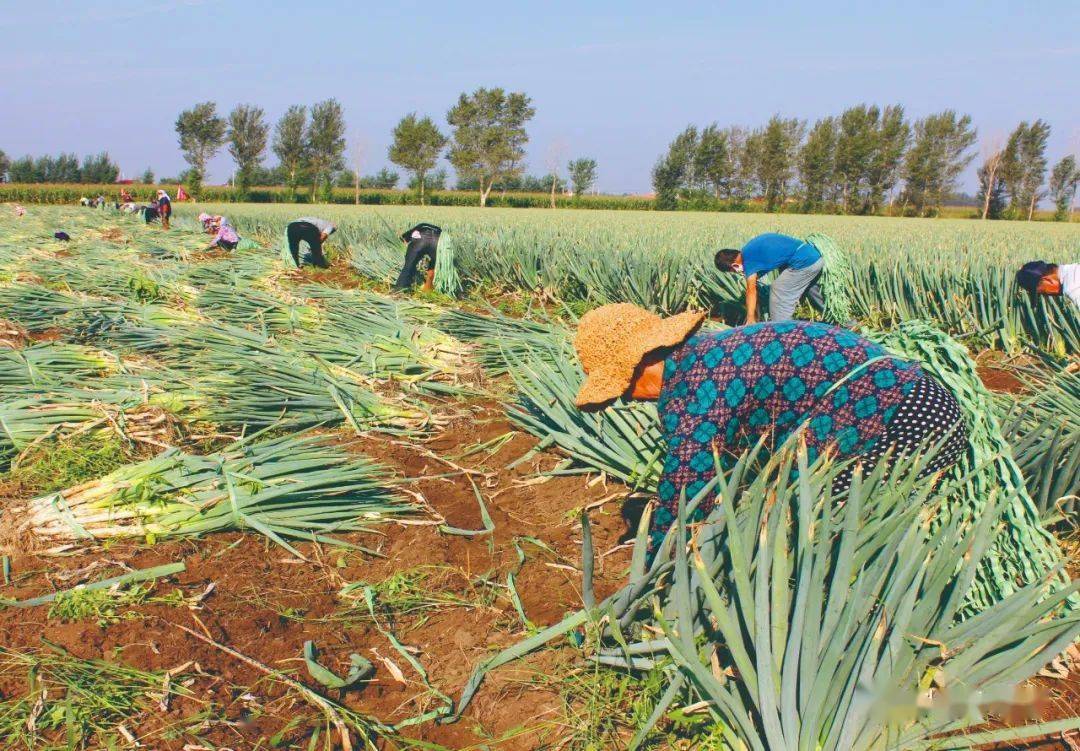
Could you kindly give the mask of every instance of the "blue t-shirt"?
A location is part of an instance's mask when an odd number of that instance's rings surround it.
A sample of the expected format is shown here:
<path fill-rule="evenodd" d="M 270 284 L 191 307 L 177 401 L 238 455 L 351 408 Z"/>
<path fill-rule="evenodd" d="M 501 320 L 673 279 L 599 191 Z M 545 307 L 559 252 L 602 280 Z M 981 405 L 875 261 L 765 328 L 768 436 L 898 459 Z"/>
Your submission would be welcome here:
<path fill-rule="evenodd" d="M 807 268 L 817 262 L 821 257 L 820 252 L 811 244 L 800 239 L 777 233 L 767 233 L 756 236 L 743 246 L 742 251 L 744 274 L 748 277 L 755 274 L 762 275 L 783 266 L 795 269 Z"/>

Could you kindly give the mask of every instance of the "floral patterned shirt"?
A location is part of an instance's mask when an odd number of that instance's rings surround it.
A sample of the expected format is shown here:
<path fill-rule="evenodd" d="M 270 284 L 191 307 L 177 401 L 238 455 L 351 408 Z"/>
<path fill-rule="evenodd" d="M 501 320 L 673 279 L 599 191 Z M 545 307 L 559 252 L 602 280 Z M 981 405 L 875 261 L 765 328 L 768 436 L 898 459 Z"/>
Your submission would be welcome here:
<path fill-rule="evenodd" d="M 848 330 L 821 323 L 786 321 L 760 323 L 717 332 L 698 333 L 680 346 L 666 359 L 658 409 L 667 450 L 658 487 L 659 506 L 652 518 L 651 541 L 653 549 L 661 541 L 674 520 L 680 492 L 684 489 L 688 501 L 715 476 L 714 450 L 726 467 L 768 433 L 770 445 L 779 446 L 798 427 L 807 422 L 806 439 L 811 462 L 828 447 L 839 457 L 853 457 L 868 451 L 880 440 L 899 405 L 924 374 L 919 365 L 890 355 L 880 346 Z M 700 519 L 711 510 L 712 503 L 702 503 L 693 519 Z"/>

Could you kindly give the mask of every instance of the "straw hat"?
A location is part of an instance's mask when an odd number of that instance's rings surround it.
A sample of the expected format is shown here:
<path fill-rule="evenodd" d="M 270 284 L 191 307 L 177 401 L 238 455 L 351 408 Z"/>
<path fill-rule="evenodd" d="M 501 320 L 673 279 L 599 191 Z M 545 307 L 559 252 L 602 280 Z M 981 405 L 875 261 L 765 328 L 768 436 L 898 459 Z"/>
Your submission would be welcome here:
<path fill-rule="evenodd" d="M 621 303 L 602 306 L 589 312 L 580 319 L 574 345 L 587 377 L 576 398 L 575 404 L 580 407 L 596 405 L 618 398 L 630 387 L 636 369 L 646 355 L 659 348 L 678 345 L 690 336 L 705 318 L 703 312 L 686 312 L 666 319 L 632 304 Z"/>

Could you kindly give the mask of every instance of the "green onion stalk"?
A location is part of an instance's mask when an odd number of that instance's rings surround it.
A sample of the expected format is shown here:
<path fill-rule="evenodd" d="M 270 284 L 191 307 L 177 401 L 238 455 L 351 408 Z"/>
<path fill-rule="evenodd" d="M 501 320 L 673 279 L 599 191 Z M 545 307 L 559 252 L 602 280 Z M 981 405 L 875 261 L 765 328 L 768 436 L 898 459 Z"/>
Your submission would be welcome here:
<path fill-rule="evenodd" d="M 1080 507 L 1080 375 L 1063 371 L 1048 378 L 1042 373 L 1027 369 L 1020 374 L 1032 387 L 1032 393 L 1018 398 L 995 394 L 995 404 L 1003 435 L 1011 446 L 1014 457 L 1024 476 L 1027 490 L 1046 525 L 1064 521 L 1075 525 Z"/>
<path fill-rule="evenodd" d="M 1060 569 L 1062 554 L 1057 541 L 1041 524 L 1039 511 L 1027 490 L 1023 474 L 1014 458 L 995 413 L 993 398 L 982 382 L 966 349 L 947 334 L 924 321 L 906 321 L 890 332 L 867 332 L 867 336 L 901 357 L 916 361 L 956 396 L 969 428 L 971 449 L 960 461 L 960 468 L 969 479 L 947 505 L 947 510 L 969 520 L 981 518 L 995 502 L 1001 528 L 982 564 L 980 576 L 972 592 L 975 607 L 985 607 L 1031 582 L 1042 580 L 1055 570 L 1054 580 L 1060 588 L 1068 584 L 1068 578 Z"/>
<path fill-rule="evenodd" d="M 454 298 L 459 297 L 463 290 L 463 285 L 455 264 L 455 255 L 454 244 L 450 238 L 448 232 L 443 232 L 439 239 L 435 262 L 435 269 L 434 286 L 436 291 L 449 297 Z"/>
<path fill-rule="evenodd" d="M 168 537 L 201 535 L 217 531 L 238 530 L 258 532 L 296 553 L 287 540 L 313 540 L 342 544 L 332 534 L 365 531 L 379 523 L 414 510 L 411 504 L 388 488 L 389 472 L 366 458 L 347 452 L 327 436 L 296 435 L 269 439 L 256 436 L 235 442 L 221 451 L 206 455 L 194 455 L 172 448 L 149 460 L 121 468 L 101 478 L 31 500 L 19 514 L 22 529 L 54 544 L 125 536 Z"/>
<path fill-rule="evenodd" d="M 832 481 L 846 465 L 823 457 L 811 465 L 797 433 L 764 463 L 758 449 L 747 452 L 728 473 L 718 466 L 716 479 L 693 498 L 680 497 L 677 518 L 650 563 L 647 552 L 650 513 L 641 518 L 626 585 L 602 602 L 583 609 L 480 663 L 466 684 L 454 712 L 460 716 L 488 672 L 578 630 L 591 635 L 586 656 L 600 670 L 659 672 L 666 688 L 627 746 L 634 750 L 646 744 L 660 719 L 694 705 L 706 721 L 694 740 L 724 750 L 808 748 L 824 751 L 962 748 L 1067 730 L 1080 725 L 1080 718 L 976 733 L 985 718 L 978 708 L 994 699 L 1012 700 L 1013 691 L 1080 637 L 1080 615 L 1065 606 L 1078 584 L 1050 593 L 1044 576 L 975 614 L 964 618 L 964 603 L 993 540 L 996 511 L 991 502 L 986 515 L 972 523 L 939 508 L 930 483 L 917 479 L 930 456 L 915 456 L 887 470 L 883 463 L 865 478 L 859 470 L 843 498 L 832 497 Z M 686 521 L 707 496 L 715 500 L 711 513 L 691 527 Z M 590 572 L 595 553 L 583 534 L 583 571 Z M 582 592 L 594 592 L 590 574 L 583 574 Z"/>
<path fill-rule="evenodd" d="M 59 342 L 47 342 L 11 350 L 0 350 L 0 396 L 21 396 L 26 389 L 40 390 L 55 385 L 75 385 L 90 379 L 103 377 L 118 370 L 120 366 L 119 359 L 110 353 L 84 346 Z"/>
<path fill-rule="evenodd" d="M 805 239 L 821 252 L 824 263 L 824 267 L 821 276 L 821 287 L 825 305 L 824 316 L 826 320 L 837 325 L 845 325 L 853 320 L 853 307 L 850 299 L 851 291 L 854 286 L 854 275 L 848 255 L 830 236 L 820 233 L 813 233 Z"/>

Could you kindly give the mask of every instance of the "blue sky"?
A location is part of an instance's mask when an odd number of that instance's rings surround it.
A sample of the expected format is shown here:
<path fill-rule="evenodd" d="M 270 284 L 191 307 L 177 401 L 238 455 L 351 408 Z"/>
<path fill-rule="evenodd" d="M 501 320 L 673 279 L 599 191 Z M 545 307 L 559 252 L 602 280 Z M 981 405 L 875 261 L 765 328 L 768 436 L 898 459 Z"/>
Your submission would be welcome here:
<path fill-rule="evenodd" d="M 337 97 L 345 107 L 351 141 L 364 143 L 366 173 L 385 165 L 392 126 L 407 111 L 433 115 L 440 122 L 460 92 L 487 85 L 526 91 L 538 113 L 530 126 L 529 171 L 543 173 L 550 154 L 598 159 L 601 190 L 613 192 L 648 191 L 650 167 L 672 137 L 688 123 L 761 124 L 775 112 L 812 119 L 860 102 L 902 103 L 913 118 L 948 107 L 972 114 L 981 136 L 1002 139 L 1019 120 L 1041 117 L 1051 122 L 1050 159 L 1080 150 L 1080 1 L 1033 2 L 745 2 L 458 2 L 255 2 L 251 0 L 159 0 L 122 4 L 10 0 L 0 17 L 4 51 L 0 59 L 0 148 L 12 155 L 108 149 L 130 176 L 151 165 L 161 176 L 183 168 L 172 125 L 179 109 L 210 98 L 226 111 L 239 102 L 257 103 L 274 119 L 289 105 Z M 225 181 L 232 169 L 225 152 L 212 162 L 210 180 Z"/>

